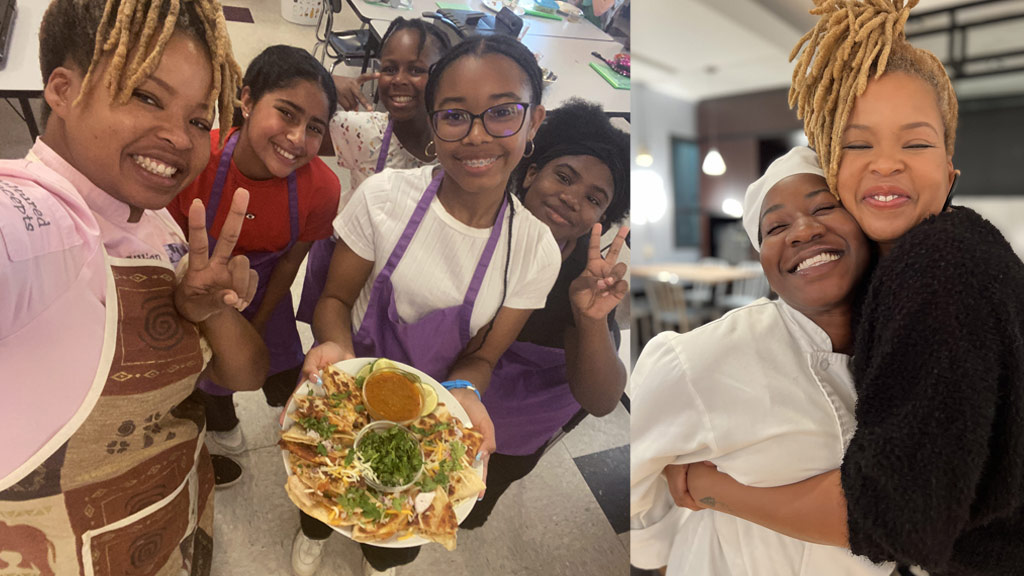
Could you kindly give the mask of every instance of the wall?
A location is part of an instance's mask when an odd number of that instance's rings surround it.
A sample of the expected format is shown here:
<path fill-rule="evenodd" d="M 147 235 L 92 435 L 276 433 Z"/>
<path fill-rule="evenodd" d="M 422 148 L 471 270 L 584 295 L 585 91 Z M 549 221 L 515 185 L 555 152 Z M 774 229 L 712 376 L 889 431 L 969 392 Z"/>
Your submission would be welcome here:
<path fill-rule="evenodd" d="M 632 86 L 631 98 L 632 116 L 631 143 L 634 155 L 641 145 L 646 145 L 655 160 L 652 168 L 664 181 L 668 204 L 665 216 L 653 224 L 637 225 L 632 229 L 632 260 L 634 264 L 670 261 L 694 261 L 699 256 L 696 250 L 674 248 L 673 222 L 671 147 L 671 137 L 695 140 L 697 136 L 696 104 L 658 93 L 645 85 L 637 83 Z"/>
<path fill-rule="evenodd" d="M 802 131 L 802 124 L 788 106 L 788 89 L 774 90 L 702 101 L 697 108 L 702 159 L 713 145 L 718 148 L 726 165 L 726 173 L 720 176 L 701 175 L 701 205 L 706 214 L 702 222 L 703 236 L 702 254 L 710 255 L 711 233 L 708 216 L 724 217 L 721 207 L 724 200 L 731 198 L 742 201 L 748 186 L 761 175 L 760 141 L 764 139 L 785 138 Z"/>

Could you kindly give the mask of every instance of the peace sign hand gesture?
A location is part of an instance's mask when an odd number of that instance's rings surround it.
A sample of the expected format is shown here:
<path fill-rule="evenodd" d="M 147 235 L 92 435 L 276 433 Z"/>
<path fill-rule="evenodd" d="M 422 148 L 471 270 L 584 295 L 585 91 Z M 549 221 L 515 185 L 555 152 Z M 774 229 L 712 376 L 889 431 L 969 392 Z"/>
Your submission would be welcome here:
<path fill-rule="evenodd" d="M 587 267 L 569 286 L 570 299 L 575 315 L 596 320 L 604 320 L 607 316 L 622 300 L 628 292 L 628 283 L 624 278 L 627 268 L 626 263 L 616 263 L 629 230 L 628 226 L 621 227 L 613 241 L 606 257 L 602 257 L 600 248 L 601 232 L 601 224 L 594 224 L 589 242 Z"/>
<path fill-rule="evenodd" d="M 189 209 L 189 260 L 187 270 L 175 293 L 175 304 L 180 314 L 188 320 L 198 324 L 227 309 L 243 310 L 254 297 L 258 280 L 257 273 L 249 268 L 249 261 L 244 255 L 231 256 L 239 237 L 249 198 L 248 190 L 238 188 L 233 196 L 229 213 L 221 230 L 221 235 L 211 255 L 209 251 L 209 241 L 205 224 L 206 214 L 202 201 L 195 199 Z"/>

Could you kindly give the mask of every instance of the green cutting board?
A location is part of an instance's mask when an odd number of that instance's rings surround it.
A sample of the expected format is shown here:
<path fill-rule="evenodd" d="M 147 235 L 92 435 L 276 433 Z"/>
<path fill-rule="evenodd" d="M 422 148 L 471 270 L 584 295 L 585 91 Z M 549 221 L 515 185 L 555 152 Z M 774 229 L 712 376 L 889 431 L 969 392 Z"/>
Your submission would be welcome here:
<path fill-rule="evenodd" d="M 610 84 L 615 88 L 627 90 L 631 89 L 631 78 L 620 75 L 603 62 L 591 62 L 589 65 Z"/>

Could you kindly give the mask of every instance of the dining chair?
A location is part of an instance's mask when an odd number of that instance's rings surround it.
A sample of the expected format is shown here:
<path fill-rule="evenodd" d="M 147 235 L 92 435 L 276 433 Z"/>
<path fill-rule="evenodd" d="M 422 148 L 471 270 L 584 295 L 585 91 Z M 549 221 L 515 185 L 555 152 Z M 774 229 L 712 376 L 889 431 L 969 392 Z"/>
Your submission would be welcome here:
<path fill-rule="evenodd" d="M 754 261 L 743 261 L 738 264 L 737 268 L 757 272 L 754 276 L 733 282 L 731 293 L 719 293 L 714 305 L 722 311 L 726 311 L 744 306 L 770 294 L 770 288 L 760 262 Z"/>
<path fill-rule="evenodd" d="M 715 310 L 716 285 L 710 283 L 696 282 L 692 282 L 686 288 L 686 297 L 688 302 L 695 311 L 699 311 L 710 318 L 716 317 L 721 314 Z M 724 259 L 712 257 L 706 257 L 697 261 L 698 266 L 720 267 L 730 266 L 728 261 Z"/>
<path fill-rule="evenodd" d="M 656 334 L 669 329 L 676 329 L 680 332 L 686 332 L 702 323 L 700 315 L 687 307 L 687 299 L 683 287 L 677 283 L 652 279 L 648 283 L 652 320 L 652 332 Z"/>

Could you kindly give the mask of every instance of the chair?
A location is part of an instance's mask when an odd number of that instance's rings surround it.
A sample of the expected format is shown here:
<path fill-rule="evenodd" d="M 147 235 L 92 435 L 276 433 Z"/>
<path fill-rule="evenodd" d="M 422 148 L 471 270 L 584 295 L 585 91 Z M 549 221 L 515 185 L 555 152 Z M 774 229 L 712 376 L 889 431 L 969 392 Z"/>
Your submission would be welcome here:
<path fill-rule="evenodd" d="M 732 287 L 732 292 L 728 294 L 719 294 L 715 303 L 716 307 L 726 311 L 746 305 L 760 298 L 769 296 L 770 290 L 767 279 L 759 262 L 753 261 L 745 261 L 738 264 L 739 268 L 747 270 L 756 271 L 756 276 L 733 282 Z"/>
<path fill-rule="evenodd" d="M 698 282 L 694 282 L 686 287 L 686 297 L 688 301 L 694 309 L 701 310 L 709 316 L 713 317 L 717 315 L 714 307 L 716 292 L 716 288 L 713 284 Z M 729 262 L 723 259 L 711 257 L 706 257 L 698 260 L 698 265 L 703 266 L 729 266 Z"/>
<path fill-rule="evenodd" d="M 361 64 L 361 72 L 365 73 L 376 50 L 376 42 L 368 28 L 339 31 L 333 31 L 333 25 L 334 15 L 341 13 L 344 0 L 323 0 L 324 7 L 316 31 L 317 43 L 312 52 L 315 58 L 318 50 L 322 48 L 323 52 L 320 57 L 321 64 L 328 56 L 334 61 L 329 70 L 332 74 L 337 65 L 343 62 L 347 65 Z M 322 33 L 320 24 L 325 22 Z"/>
<path fill-rule="evenodd" d="M 648 296 L 644 290 L 635 290 L 634 286 L 640 283 L 639 279 L 634 279 L 630 286 L 631 292 L 630 336 L 632 340 L 630 344 L 631 356 L 631 363 L 635 363 L 641 349 L 653 336 L 653 315 Z"/>
<path fill-rule="evenodd" d="M 702 323 L 701 316 L 688 308 L 684 289 L 677 283 L 652 279 L 647 285 L 652 318 L 652 332 L 656 334 L 675 327 L 679 332 L 685 332 Z"/>

